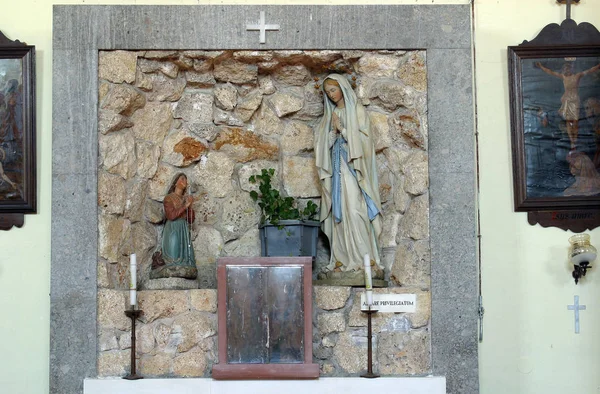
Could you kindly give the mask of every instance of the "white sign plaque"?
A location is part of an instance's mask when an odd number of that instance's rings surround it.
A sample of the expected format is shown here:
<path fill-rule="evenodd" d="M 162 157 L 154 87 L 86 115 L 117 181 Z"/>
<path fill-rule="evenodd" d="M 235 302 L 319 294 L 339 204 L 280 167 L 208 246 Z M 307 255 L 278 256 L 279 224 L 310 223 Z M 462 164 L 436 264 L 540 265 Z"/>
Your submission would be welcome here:
<path fill-rule="evenodd" d="M 372 309 L 380 312 L 397 313 L 401 312 L 410 313 L 416 313 L 416 294 L 373 294 L 373 304 Z M 361 310 L 368 310 L 369 308 L 366 302 L 366 296 L 364 292 L 361 295 Z"/>

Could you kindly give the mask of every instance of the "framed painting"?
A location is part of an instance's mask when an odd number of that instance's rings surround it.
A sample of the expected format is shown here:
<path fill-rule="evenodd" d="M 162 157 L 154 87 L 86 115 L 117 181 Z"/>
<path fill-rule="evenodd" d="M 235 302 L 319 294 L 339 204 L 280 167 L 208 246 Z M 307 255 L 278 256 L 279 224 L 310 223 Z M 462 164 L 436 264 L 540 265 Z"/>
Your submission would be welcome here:
<path fill-rule="evenodd" d="M 543 211 L 561 209 L 581 210 L 600 207 L 600 45 L 521 46 L 508 48 L 511 114 L 512 150 L 515 211 Z"/>
<path fill-rule="evenodd" d="M 18 41 L 11 41 L 0 32 L 0 229 L 9 229 L 13 226 L 22 227 L 24 214 L 36 213 L 36 168 L 35 115 L 35 47 L 26 45 Z"/>

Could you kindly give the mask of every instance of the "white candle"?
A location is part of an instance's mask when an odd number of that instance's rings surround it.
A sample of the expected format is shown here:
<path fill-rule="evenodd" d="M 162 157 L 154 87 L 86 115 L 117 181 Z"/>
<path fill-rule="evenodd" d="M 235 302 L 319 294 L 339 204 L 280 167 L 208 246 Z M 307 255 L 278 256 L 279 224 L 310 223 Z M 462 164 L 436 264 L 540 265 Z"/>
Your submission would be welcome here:
<path fill-rule="evenodd" d="M 131 254 L 130 259 L 130 287 L 129 285 L 130 291 L 130 305 L 135 306 L 136 304 L 136 295 L 137 273 L 137 263 L 136 254 Z"/>
<path fill-rule="evenodd" d="M 364 259 L 365 282 L 367 304 L 371 306 L 373 305 L 372 284 L 372 280 L 371 265 L 370 258 L 368 254 L 365 254 Z"/>

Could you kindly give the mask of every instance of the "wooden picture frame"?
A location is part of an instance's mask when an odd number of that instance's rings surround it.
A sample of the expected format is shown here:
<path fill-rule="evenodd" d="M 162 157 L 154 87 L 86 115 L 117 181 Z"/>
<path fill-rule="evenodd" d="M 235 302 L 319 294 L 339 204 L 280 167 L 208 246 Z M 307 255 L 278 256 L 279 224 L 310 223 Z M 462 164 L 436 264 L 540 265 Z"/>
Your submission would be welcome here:
<path fill-rule="evenodd" d="M 24 214 L 32 214 L 37 212 L 36 195 L 36 152 L 35 69 L 35 47 L 27 45 L 18 41 L 11 41 L 0 32 L 0 229 L 7 230 L 14 226 L 21 227 L 24 222 Z"/>
<path fill-rule="evenodd" d="M 600 207 L 600 45 L 523 45 L 508 48 L 511 114 L 512 149 L 515 211 L 538 211 L 562 209 L 591 209 Z"/>
<path fill-rule="evenodd" d="M 212 374 L 213 379 L 315 379 L 319 377 L 319 365 L 314 363 L 312 357 L 312 257 L 228 257 L 220 258 L 217 263 L 218 295 L 218 345 L 219 363 L 213 365 Z"/>

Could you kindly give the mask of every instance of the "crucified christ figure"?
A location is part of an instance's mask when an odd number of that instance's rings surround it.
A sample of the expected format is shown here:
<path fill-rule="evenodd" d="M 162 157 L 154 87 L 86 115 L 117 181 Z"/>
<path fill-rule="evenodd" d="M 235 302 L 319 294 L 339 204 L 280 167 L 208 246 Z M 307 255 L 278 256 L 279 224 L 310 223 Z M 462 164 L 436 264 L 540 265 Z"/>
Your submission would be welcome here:
<path fill-rule="evenodd" d="M 573 63 L 565 63 L 561 73 L 552 70 L 542 65 L 540 62 L 536 62 L 534 66 L 538 67 L 548 74 L 556 77 L 562 79 L 564 87 L 564 93 L 561 99 L 561 106 L 559 110 L 559 115 L 566 121 L 567 133 L 569 137 L 571 145 L 571 150 L 575 150 L 576 146 L 578 131 L 578 125 L 580 113 L 580 99 L 578 94 L 578 90 L 581 78 L 588 74 L 598 71 L 600 68 L 600 64 L 579 73 L 573 74 Z"/>

